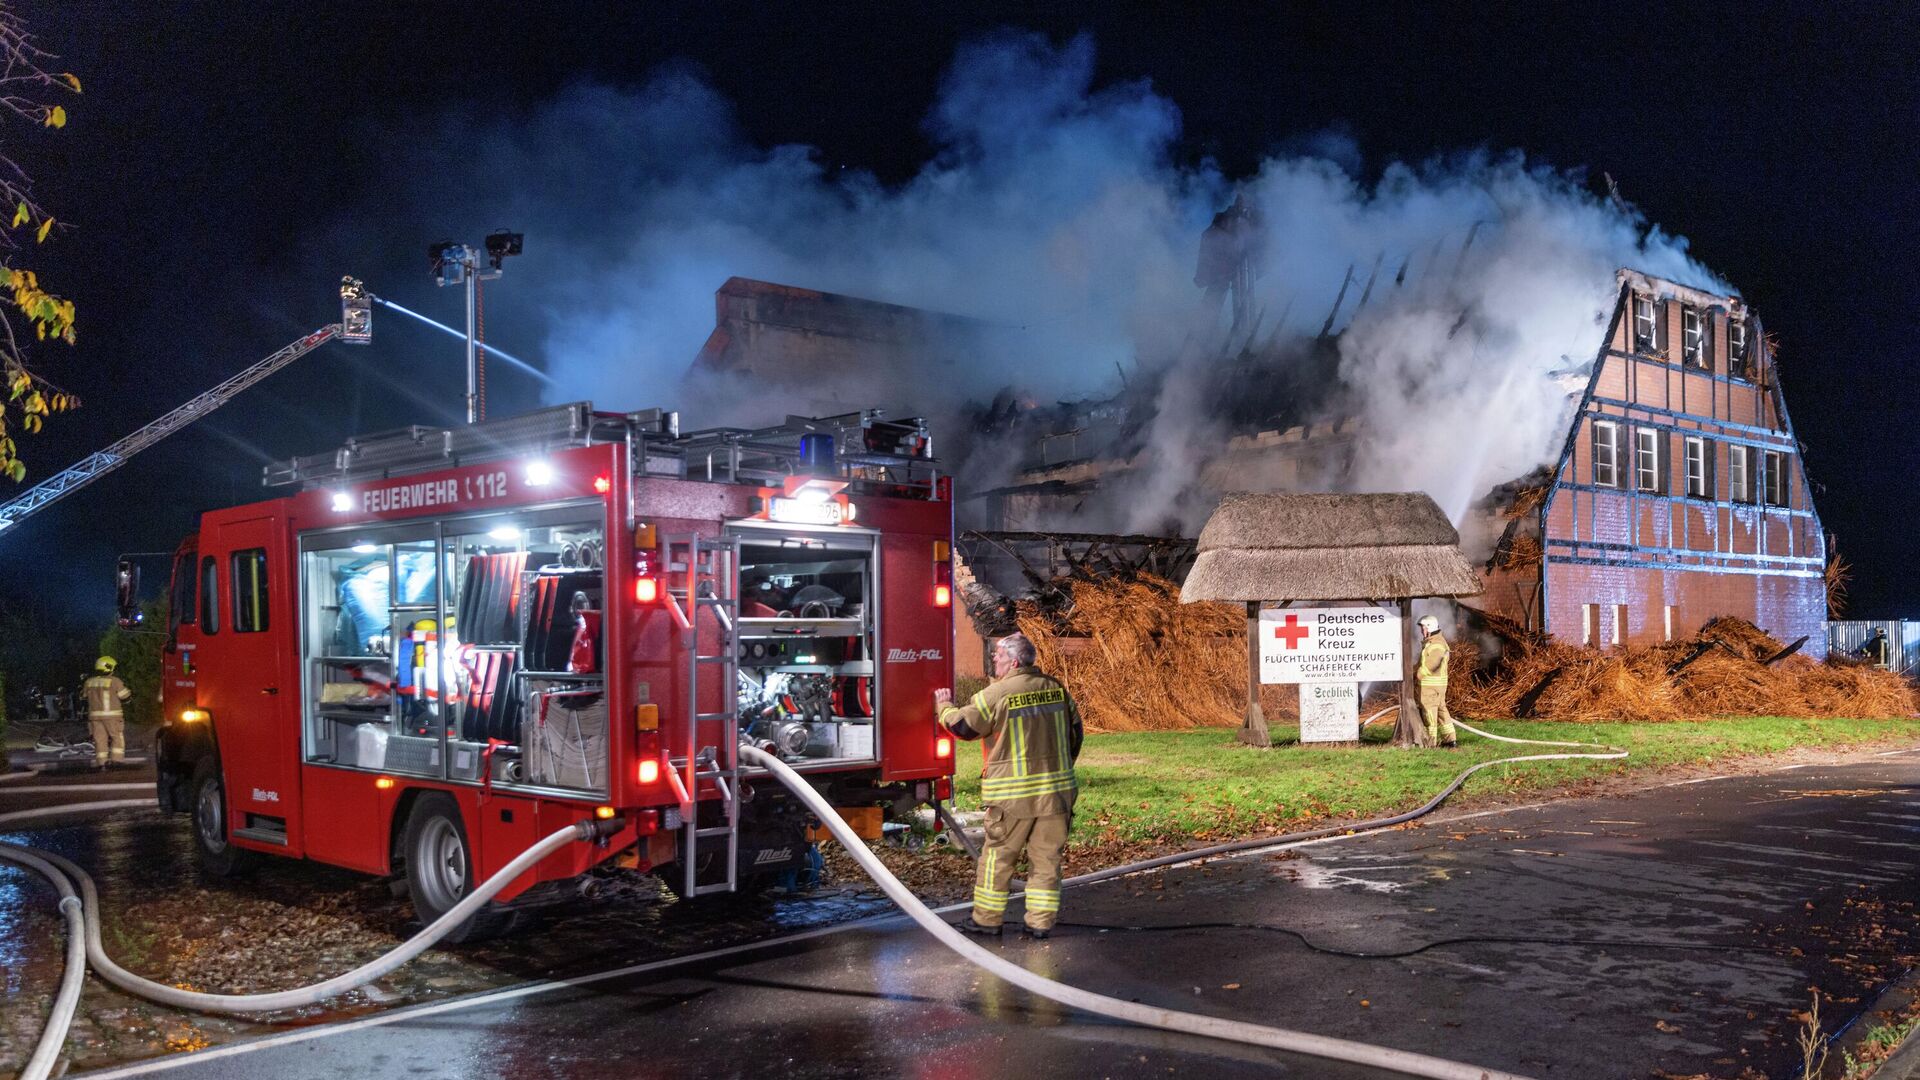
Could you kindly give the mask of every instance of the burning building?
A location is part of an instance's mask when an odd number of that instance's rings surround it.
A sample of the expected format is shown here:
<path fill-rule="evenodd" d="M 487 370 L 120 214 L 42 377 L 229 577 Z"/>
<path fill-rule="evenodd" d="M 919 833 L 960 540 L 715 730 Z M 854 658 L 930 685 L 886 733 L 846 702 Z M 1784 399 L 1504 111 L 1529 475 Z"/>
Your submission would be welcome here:
<path fill-rule="evenodd" d="M 1469 603 L 1535 631 L 1597 646 L 1644 643 L 1688 635 L 1717 615 L 1739 615 L 1788 642 L 1810 634 L 1809 653 L 1823 652 L 1825 542 L 1785 405 L 1772 350 L 1743 300 L 1622 269 L 1614 305 L 1591 363 L 1540 364 L 1533 376 L 1546 392 L 1528 396 L 1563 417 L 1541 425 L 1556 437 L 1537 470 L 1495 488 L 1459 514 L 1463 546 L 1484 564 L 1487 592 Z M 1190 341 L 1183 362 L 1154 371 L 1121 372 L 1121 391 L 1109 397 L 1042 404 L 1010 391 L 947 416 L 942 457 L 962 474 L 961 527 L 996 536 L 974 570 L 983 582 L 1008 594 L 1032 592 L 1034 560 L 999 558 L 1028 534 L 1050 552 L 1062 535 L 1129 542 L 1183 533 L 1182 505 L 1211 506 L 1228 491 L 1327 492 L 1368 490 L 1355 465 L 1378 435 L 1363 418 L 1365 388 L 1343 378 L 1341 316 L 1351 327 L 1384 277 L 1377 266 L 1371 276 L 1351 274 L 1325 318 L 1288 332 L 1286 311 L 1270 323 L 1239 301 L 1246 272 L 1203 283 L 1214 311 L 1232 302 L 1232 326 Z M 828 408 L 835 385 L 884 386 L 905 401 L 966 359 L 969 349 L 994 349 L 999 329 L 987 322 L 735 277 L 719 291 L 717 325 L 696 367 L 817 394 Z M 1179 439 L 1185 458 L 1169 462 L 1165 440 L 1154 436 L 1178 390 L 1187 413 L 1205 418 Z M 1469 314 L 1439 323 L 1442 333 L 1459 333 Z M 1141 519 L 1141 507 L 1164 507 L 1158 518 Z M 1404 285 L 1388 268 L 1385 290 Z"/>

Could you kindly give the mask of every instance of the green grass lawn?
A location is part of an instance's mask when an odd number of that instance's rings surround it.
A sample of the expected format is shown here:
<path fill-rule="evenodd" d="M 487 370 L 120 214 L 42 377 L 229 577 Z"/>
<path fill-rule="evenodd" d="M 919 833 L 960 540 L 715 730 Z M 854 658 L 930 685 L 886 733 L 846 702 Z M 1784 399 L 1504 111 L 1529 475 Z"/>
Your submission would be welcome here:
<path fill-rule="evenodd" d="M 1392 727 L 1377 724 L 1360 747 L 1302 747 L 1292 727 L 1274 727 L 1275 748 L 1263 751 L 1237 745 L 1231 729 L 1089 735 L 1077 768 L 1081 787 L 1076 814 L 1075 843 L 1202 840 L 1281 831 L 1307 821 L 1378 814 L 1414 807 L 1440 789 L 1458 771 L 1473 762 L 1537 752 L 1554 752 L 1554 748 L 1517 746 L 1462 734 L 1458 751 L 1395 749 L 1387 744 Z M 1665 724 L 1576 724 L 1510 721 L 1475 722 L 1486 730 L 1513 737 L 1605 743 L 1631 751 L 1620 760 L 1531 762 L 1485 770 L 1471 779 L 1456 800 L 1561 787 L 1588 779 L 1800 748 L 1836 748 L 1920 737 L 1920 721 L 1815 720 L 1758 716 Z M 963 810 L 979 808 L 979 743 L 960 745 L 955 805 Z"/>

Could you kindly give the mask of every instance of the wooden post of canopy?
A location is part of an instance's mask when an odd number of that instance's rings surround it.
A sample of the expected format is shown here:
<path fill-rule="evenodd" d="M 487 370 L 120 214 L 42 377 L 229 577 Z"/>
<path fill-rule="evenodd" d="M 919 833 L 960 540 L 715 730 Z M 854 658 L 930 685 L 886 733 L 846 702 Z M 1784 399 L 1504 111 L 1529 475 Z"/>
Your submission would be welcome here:
<path fill-rule="evenodd" d="M 1399 713 L 1394 740 L 1396 746 L 1426 746 L 1425 732 L 1418 705 L 1417 671 L 1421 642 L 1420 631 L 1414 619 L 1412 599 L 1403 597 L 1398 603 L 1403 633 L 1403 680 L 1401 685 Z"/>
<path fill-rule="evenodd" d="M 1268 748 L 1272 745 L 1269 731 L 1260 700 L 1260 666 L 1259 617 L 1262 604 L 1258 601 L 1247 601 L 1246 605 L 1247 617 L 1248 675 L 1248 701 L 1243 725 L 1237 736 L 1240 742 L 1257 747 Z"/>

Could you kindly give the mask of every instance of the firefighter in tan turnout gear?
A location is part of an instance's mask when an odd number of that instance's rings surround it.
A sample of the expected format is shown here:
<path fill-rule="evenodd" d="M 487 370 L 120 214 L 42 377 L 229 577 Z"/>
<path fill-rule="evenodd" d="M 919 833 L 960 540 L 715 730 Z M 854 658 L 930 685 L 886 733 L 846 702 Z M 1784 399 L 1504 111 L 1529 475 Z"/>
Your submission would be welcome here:
<path fill-rule="evenodd" d="M 1059 915 L 1062 858 L 1077 792 L 1074 766 L 1085 734 L 1077 707 L 1061 683 L 1037 670 L 1035 645 L 1022 634 L 1001 638 L 993 652 L 994 681 L 964 705 L 956 705 L 950 690 L 935 691 L 940 723 L 960 739 L 983 739 L 982 800 L 986 805 L 985 845 L 978 865 L 972 915 L 960 928 L 984 936 L 1000 936 L 1015 865 L 1024 849 L 1030 866 L 1025 889 L 1025 932 L 1035 939 L 1047 938 Z"/>
<path fill-rule="evenodd" d="M 118 664 L 113 658 L 102 656 L 95 662 L 96 673 L 83 682 L 83 691 L 87 705 L 92 738 L 95 749 L 95 768 L 103 768 L 110 761 L 116 765 L 123 763 L 125 758 L 123 703 L 131 697 L 131 691 L 114 673 Z"/>
<path fill-rule="evenodd" d="M 1420 709 L 1429 741 L 1450 748 L 1457 746 L 1454 722 L 1447 705 L 1447 696 L 1450 647 L 1440 632 L 1438 619 L 1428 614 L 1417 621 L 1424 636 L 1417 670 Z"/>

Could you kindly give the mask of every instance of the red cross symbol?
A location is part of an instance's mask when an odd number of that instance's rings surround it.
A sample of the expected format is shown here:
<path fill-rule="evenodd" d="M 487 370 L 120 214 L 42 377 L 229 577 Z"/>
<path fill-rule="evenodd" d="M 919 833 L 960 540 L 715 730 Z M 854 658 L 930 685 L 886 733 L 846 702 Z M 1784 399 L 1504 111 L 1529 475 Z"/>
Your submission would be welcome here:
<path fill-rule="evenodd" d="M 1298 615 L 1288 614 L 1285 618 L 1285 624 L 1274 626 L 1274 635 L 1277 640 L 1283 641 L 1289 651 L 1297 650 L 1302 642 L 1313 633 L 1310 629 L 1299 624 Z"/>

